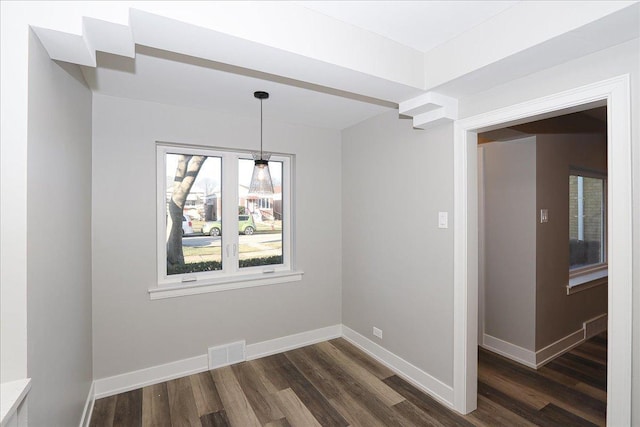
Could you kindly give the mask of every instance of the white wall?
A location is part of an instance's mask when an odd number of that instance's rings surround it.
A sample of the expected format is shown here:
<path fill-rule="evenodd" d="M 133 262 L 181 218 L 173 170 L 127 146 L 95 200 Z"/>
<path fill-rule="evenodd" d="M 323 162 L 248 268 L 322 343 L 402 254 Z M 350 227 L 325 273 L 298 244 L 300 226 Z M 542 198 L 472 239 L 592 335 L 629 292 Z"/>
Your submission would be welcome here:
<path fill-rule="evenodd" d="M 397 112 L 393 111 L 373 118 L 343 131 L 343 205 L 342 219 L 343 235 L 343 323 L 448 385 L 452 385 L 453 371 L 452 359 L 453 307 L 453 229 L 438 229 L 438 212 L 453 210 L 452 155 L 452 126 L 446 125 L 426 131 L 412 129 L 412 121 L 398 119 Z M 373 326 L 383 329 L 383 341 L 371 335 Z"/>
<path fill-rule="evenodd" d="M 632 424 L 640 424 L 640 141 L 640 124 L 638 120 L 640 108 L 640 54 L 640 40 L 636 39 L 528 76 L 495 87 L 488 91 L 476 94 L 460 101 L 460 114 L 463 118 L 552 94 L 624 74 L 629 74 L 631 79 L 631 136 L 633 145 L 632 150 L 633 196 L 633 272 L 633 356 L 632 406 L 633 410 Z"/>
<path fill-rule="evenodd" d="M 536 146 L 535 136 L 514 141 L 483 144 L 480 149 L 484 151 L 484 239 L 485 245 L 484 332 L 493 337 L 535 352 L 536 310 Z"/>
<path fill-rule="evenodd" d="M 92 95 L 84 81 L 78 66 L 52 62 L 35 36 L 31 33 L 29 45 L 29 61 L 27 205 L 27 283 L 28 351 L 28 376 L 32 378 L 32 386 L 29 395 L 29 424 L 33 426 L 67 426 L 78 425 L 92 381 L 91 246 L 91 119 Z"/>
<path fill-rule="evenodd" d="M 340 135 L 335 131 L 264 121 L 264 145 L 266 150 L 295 154 L 295 230 L 297 267 L 305 272 L 302 281 L 275 285 L 151 301 L 147 290 L 156 285 L 156 140 L 256 150 L 259 143 L 258 109 L 243 118 L 202 110 L 95 95 L 93 109 L 93 279 L 94 377 L 98 379 L 206 353 L 207 347 L 244 339 L 249 344 L 341 323 L 341 267 L 340 184 L 341 180 Z"/>

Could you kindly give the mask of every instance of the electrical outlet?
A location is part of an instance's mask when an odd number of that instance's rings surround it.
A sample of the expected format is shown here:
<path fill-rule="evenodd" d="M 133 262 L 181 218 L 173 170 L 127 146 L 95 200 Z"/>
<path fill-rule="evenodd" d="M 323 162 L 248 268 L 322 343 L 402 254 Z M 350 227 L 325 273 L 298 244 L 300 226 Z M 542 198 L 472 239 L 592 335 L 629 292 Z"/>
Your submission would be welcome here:
<path fill-rule="evenodd" d="M 382 330 L 378 328 L 374 327 L 373 328 L 373 335 L 381 339 L 382 339 Z"/>

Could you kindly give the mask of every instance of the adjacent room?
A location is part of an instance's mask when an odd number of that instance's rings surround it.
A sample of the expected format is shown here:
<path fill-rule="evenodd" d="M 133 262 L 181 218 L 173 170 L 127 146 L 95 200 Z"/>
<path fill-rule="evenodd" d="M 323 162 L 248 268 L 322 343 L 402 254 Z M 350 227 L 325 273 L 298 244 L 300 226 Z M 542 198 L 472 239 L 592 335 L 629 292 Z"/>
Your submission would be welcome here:
<path fill-rule="evenodd" d="M 640 147 L 639 139 L 640 3 L 636 1 L 596 2 L 489 1 L 311 2 L 1 2 L 1 368 L 2 426 L 217 425 L 245 426 L 380 425 L 634 425 L 640 422 Z"/>

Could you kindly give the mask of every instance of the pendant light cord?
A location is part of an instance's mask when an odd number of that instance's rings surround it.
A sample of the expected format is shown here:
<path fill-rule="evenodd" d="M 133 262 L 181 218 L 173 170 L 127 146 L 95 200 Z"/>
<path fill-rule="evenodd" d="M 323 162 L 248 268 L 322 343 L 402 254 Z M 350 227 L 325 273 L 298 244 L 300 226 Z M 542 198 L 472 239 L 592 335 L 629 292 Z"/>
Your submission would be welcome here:
<path fill-rule="evenodd" d="M 262 91 L 254 91 L 254 97 L 260 100 L 260 161 L 263 161 L 263 100 L 269 98 L 269 93 Z"/>

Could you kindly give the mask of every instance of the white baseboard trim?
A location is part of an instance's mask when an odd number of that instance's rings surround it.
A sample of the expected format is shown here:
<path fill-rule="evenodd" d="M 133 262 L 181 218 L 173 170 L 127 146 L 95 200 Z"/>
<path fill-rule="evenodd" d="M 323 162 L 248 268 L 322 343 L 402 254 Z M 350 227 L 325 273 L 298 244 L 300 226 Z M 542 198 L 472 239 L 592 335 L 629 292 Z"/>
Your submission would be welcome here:
<path fill-rule="evenodd" d="M 535 352 L 518 346 L 487 334 L 484 334 L 481 346 L 486 349 L 522 364 L 533 369 L 538 369 L 547 363 L 577 346 L 581 344 L 585 341 L 585 329 L 582 328 Z"/>
<path fill-rule="evenodd" d="M 95 399 L 111 396 L 120 393 L 205 371 L 209 370 L 208 363 L 208 354 L 201 355 L 139 370 L 101 379 L 95 380 Z M 342 336 L 342 325 L 339 324 L 252 344 L 246 345 L 246 361 L 282 352 Z"/>
<path fill-rule="evenodd" d="M 483 338 L 482 347 L 507 358 L 515 361 L 531 368 L 536 369 L 536 354 L 534 351 L 526 349 L 516 345 L 484 333 Z"/>
<path fill-rule="evenodd" d="M 608 326 L 608 313 L 604 313 L 600 315 L 588 320 L 584 322 L 584 328 L 585 332 L 584 335 L 585 341 L 607 330 Z"/>
<path fill-rule="evenodd" d="M 577 346 L 585 341 L 584 337 L 585 333 L 584 327 L 568 335 L 536 352 L 536 362 L 535 369 L 538 369 L 555 358 Z"/>
<path fill-rule="evenodd" d="M 431 396 L 441 403 L 452 409 L 453 409 L 453 388 L 391 352 L 370 340 L 364 336 L 342 324 L 342 336 L 347 340 L 391 369 L 404 379 Z"/>
<path fill-rule="evenodd" d="M 270 340 L 252 344 L 246 345 L 246 360 L 251 360 L 279 353 L 336 338 L 342 336 L 342 325 L 338 324 L 331 326 L 282 337 Z"/>
<path fill-rule="evenodd" d="M 89 426 L 95 401 L 95 381 L 92 381 L 91 385 L 84 407 L 82 415 L 80 422 L 79 427 L 87 427 Z"/>
<path fill-rule="evenodd" d="M 208 359 L 207 354 L 198 356 L 151 367 L 97 380 L 95 382 L 95 398 L 97 399 L 106 397 L 140 388 L 200 372 L 208 371 Z"/>

